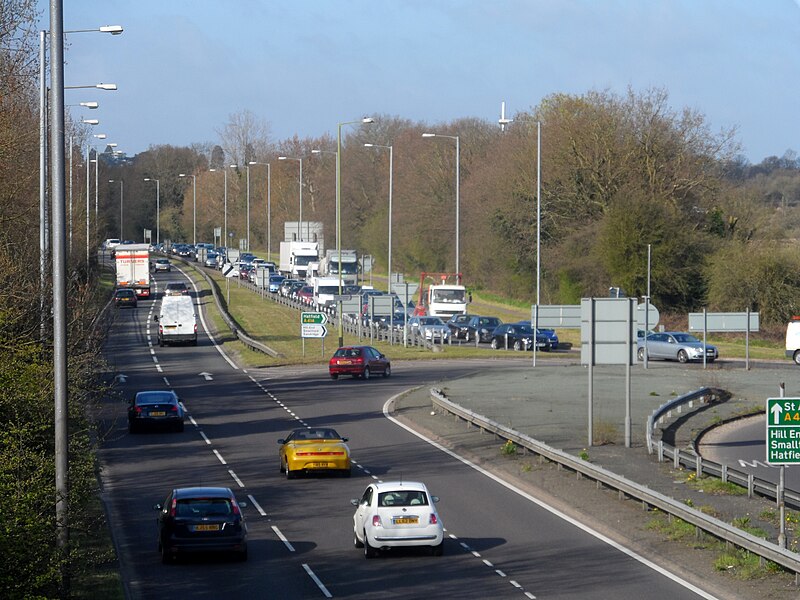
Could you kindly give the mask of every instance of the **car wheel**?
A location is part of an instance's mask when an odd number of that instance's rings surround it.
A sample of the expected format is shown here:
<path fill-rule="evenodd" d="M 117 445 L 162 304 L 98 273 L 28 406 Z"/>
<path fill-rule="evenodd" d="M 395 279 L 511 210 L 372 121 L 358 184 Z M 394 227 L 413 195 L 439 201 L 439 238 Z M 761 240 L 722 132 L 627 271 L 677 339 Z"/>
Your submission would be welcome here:
<path fill-rule="evenodd" d="M 391 375 L 391 367 L 390 365 L 386 365 L 386 367 L 383 373 L 383 376 L 386 377 L 390 377 Z"/>
<path fill-rule="evenodd" d="M 353 541 L 354 547 L 358 549 L 363 548 L 364 544 L 358 539 L 357 535 L 354 529 L 354 534 Z"/>
<path fill-rule="evenodd" d="M 331 379 L 336 380 L 338 379 L 338 374 L 331 373 L 330 376 Z"/>
<path fill-rule="evenodd" d="M 491 340 L 491 348 L 495 350 L 498 349 L 498 345 L 496 337 Z"/>
<path fill-rule="evenodd" d="M 162 338 L 159 337 L 158 341 L 159 347 L 164 347 L 164 343 Z"/>
<path fill-rule="evenodd" d="M 643 346 L 642 348 L 637 349 L 637 357 L 639 361 L 643 362 L 644 360 L 645 354 Z"/>
<path fill-rule="evenodd" d="M 708 358 L 707 360 L 707 364 L 708 362 L 709 364 L 714 362 L 716 360 L 713 358 Z"/>
<path fill-rule="evenodd" d="M 796 364 L 800 365 L 800 350 L 794 352 L 793 359 L 795 363 Z"/>
<path fill-rule="evenodd" d="M 129 425 L 128 430 L 129 428 L 129 434 L 134 434 L 138 433 L 138 427 L 132 422 L 130 422 Z"/>
<path fill-rule="evenodd" d="M 185 427 L 185 425 L 183 421 L 182 421 L 178 423 L 175 428 L 177 432 L 183 432 Z"/>
<path fill-rule="evenodd" d="M 279 473 L 283 474 L 285 471 L 284 465 L 282 460 L 280 460 L 279 463 Z"/>
<path fill-rule="evenodd" d="M 240 562 L 244 562 L 247 561 L 248 557 L 248 552 L 246 547 L 245 549 L 235 554 L 235 559 Z"/>
<path fill-rule="evenodd" d="M 678 361 L 681 363 L 687 363 L 689 359 L 687 354 L 685 350 L 680 350 L 677 355 Z"/>
<path fill-rule="evenodd" d="M 369 542 L 365 531 L 363 535 L 364 554 L 365 558 L 369 559 L 373 558 L 377 556 L 378 552 L 377 548 L 372 547 Z"/>
<path fill-rule="evenodd" d="M 443 541 L 436 545 L 431 547 L 430 551 L 432 556 L 436 556 L 438 557 L 443 555 Z"/>
<path fill-rule="evenodd" d="M 285 472 L 287 480 L 295 479 L 296 475 L 296 473 L 290 470 L 288 463 L 288 461 L 285 467 Z"/>
<path fill-rule="evenodd" d="M 362 374 L 362 378 L 366 380 L 370 379 L 370 371 L 369 367 L 365 367 L 365 368 Z"/>
<path fill-rule="evenodd" d="M 513 346 L 513 350 L 515 351 L 519 351 L 522 349 L 522 345 L 520 341 L 518 340 L 514 342 Z"/>

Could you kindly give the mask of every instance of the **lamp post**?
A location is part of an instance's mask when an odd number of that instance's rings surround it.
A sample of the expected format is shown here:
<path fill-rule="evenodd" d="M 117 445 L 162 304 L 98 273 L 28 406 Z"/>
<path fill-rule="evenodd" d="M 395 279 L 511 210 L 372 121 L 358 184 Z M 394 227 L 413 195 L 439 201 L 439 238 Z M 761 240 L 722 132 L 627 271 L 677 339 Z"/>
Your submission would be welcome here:
<path fill-rule="evenodd" d="M 228 166 L 223 166 L 224 180 L 224 246 L 226 249 L 226 255 L 227 253 L 227 247 L 228 242 L 227 233 L 227 170 Z M 215 168 L 211 168 L 210 171 L 212 172 L 216 172 L 219 170 Z M 235 168 L 238 166 L 235 164 L 231 164 L 229 168 Z"/>
<path fill-rule="evenodd" d="M 152 181 L 156 182 L 157 193 L 156 197 L 157 203 L 156 213 L 157 223 L 156 227 L 157 233 L 156 247 L 160 244 L 160 180 L 153 178 L 143 178 L 147 182 Z"/>
<path fill-rule="evenodd" d="M 391 294 L 392 273 L 392 204 L 393 182 L 393 145 L 382 145 L 369 143 L 365 143 L 364 146 L 369 147 L 385 149 L 389 149 L 389 174 L 388 219 L 388 276 L 389 280 L 387 285 L 387 289 Z"/>
<path fill-rule="evenodd" d="M 299 237 L 299 241 L 303 242 L 303 205 L 302 201 L 303 183 L 303 178 L 302 157 L 298 158 L 285 156 L 279 156 L 277 160 L 295 160 L 299 162 L 299 220 L 298 225 Z"/>
<path fill-rule="evenodd" d="M 120 187 L 120 224 L 119 233 L 120 241 L 124 240 L 123 229 L 123 209 L 124 187 L 124 182 L 121 178 L 119 181 Z M 113 179 L 109 179 L 108 182 L 113 183 L 116 181 Z"/>
<path fill-rule="evenodd" d="M 460 218 L 459 214 L 460 208 L 460 143 L 459 136 L 454 136 L 432 133 L 423 133 L 421 137 L 426 138 L 441 137 L 455 140 L 456 144 L 456 210 L 455 225 L 456 247 L 456 273 L 460 275 Z"/>
<path fill-rule="evenodd" d="M 267 260 L 271 260 L 271 164 L 254 161 L 249 161 L 247 166 L 248 168 L 248 252 L 249 250 L 249 167 L 255 165 L 263 165 L 267 167 L 267 200 L 266 204 L 267 224 L 267 246 L 268 244 Z"/>
<path fill-rule="evenodd" d="M 370 117 L 365 117 L 356 121 L 341 122 L 337 124 L 336 178 L 336 234 L 338 262 L 341 267 L 341 168 L 341 134 L 343 126 L 353 124 L 369 124 L 374 123 L 374 119 Z M 342 303 L 340 299 L 337 305 L 338 335 L 338 343 L 339 347 L 343 346 L 343 330 Z M 341 299 L 343 290 L 342 269 L 339 267 L 338 280 L 338 294 Z"/>
<path fill-rule="evenodd" d="M 86 259 L 88 264 L 90 260 L 90 188 L 90 174 L 91 156 L 92 144 L 87 145 L 86 164 Z M 100 139 L 106 139 L 106 134 L 93 134 L 93 137 Z M 97 180 L 95 180 L 95 185 L 97 188 Z M 97 155 L 97 151 L 95 147 L 95 155 Z"/>
<path fill-rule="evenodd" d="M 196 231 L 196 175 L 182 173 L 178 176 L 182 178 L 187 177 L 191 177 L 193 181 L 193 245 L 197 245 L 196 236 L 197 238 Z"/>

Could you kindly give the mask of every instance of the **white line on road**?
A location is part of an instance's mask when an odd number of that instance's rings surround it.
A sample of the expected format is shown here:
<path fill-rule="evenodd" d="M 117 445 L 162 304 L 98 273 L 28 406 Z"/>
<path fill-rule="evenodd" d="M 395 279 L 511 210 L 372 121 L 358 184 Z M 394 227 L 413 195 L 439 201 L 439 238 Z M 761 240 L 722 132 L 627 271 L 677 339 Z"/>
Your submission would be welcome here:
<path fill-rule="evenodd" d="M 498 569 L 496 569 L 495 572 L 501 577 L 506 577 L 506 574 L 502 571 Z"/>
<path fill-rule="evenodd" d="M 162 373 L 163 371 L 162 367 L 156 362 L 156 368 L 159 373 Z"/>
<path fill-rule="evenodd" d="M 494 566 L 491 562 L 485 559 L 484 558 L 483 563 L 488 567 L 493 568 Z"/>
<path fill-rule="evenodd" d="M 162 378 L 164 382 L 167 387 L 171 387 L 171 385 L 168 380 L 167 377 L 164 377 Z"/>
<path fill-rule="evenodd" d="M 303 562 L 302 566 L 320 589 L 323 593 L 326 598 L 332 598 L 332 595 L 307 564 Z"/>
<path fill-rule="evenodd" d="M 227 463 L 221 455 L 215 448 L 213 451 L 213 452 L 217 457 L 223 465 L 227 465 Z"/>
<path fill-rule="evenodd" d="M 207 445 L 211 445 L 211 442 L 204 432 L 200 431 L 200 434 L 202 438 L 203 438 Z"/>
<path fill-rule="evenodd" d="M 266 513 L 260 505 L 255 499 L 252 495 L 248 495 L 248 497 L 251 502 L 261 516 L 267 516 Z"/>
<path fill-rule="evenodd" d="M 192 416 L 189 416 L 189 419 L 192 424 L 196 427 L 199 427 L 198 423 L 195 420 Z M 202 433 L 201 434 L 202 436 Z"/>
<path fill-rule="evenodd" d="M 283 542 L 290 552 L 295 552 L 295 550 L 291 543 L 290 543 L 278 528 L 278 527 L 273 525 L 272 528 L 281 541 Z"/>
<path fill-rule="evenodd" d="M 232 469 L 228 469 L 228 472 L 239 486 L 239 487 L 244 488 L 245 486 L 238 476 L 235 473 Z"/>
<path fill-rule="evenodd" d="M 522 587 L 519 583 L 513 580 L 510 580 L 509 583 L 515 587 L 521 589 Z"/>
<path fill-rule="evenodd" d="M 529 592 L 525 592 L 524 595 L 528 598 L 532 600 L 536 600 L 537 597 L 533 594 Z"/>

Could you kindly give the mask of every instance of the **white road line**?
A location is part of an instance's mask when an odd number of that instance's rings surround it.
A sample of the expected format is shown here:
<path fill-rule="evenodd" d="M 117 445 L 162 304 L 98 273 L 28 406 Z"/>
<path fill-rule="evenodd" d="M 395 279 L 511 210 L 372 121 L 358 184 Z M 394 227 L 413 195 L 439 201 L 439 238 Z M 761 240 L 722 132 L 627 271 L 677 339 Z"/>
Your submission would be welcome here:
<path fill-rule="evenodd" d="M 154 363 L 158 364 L 158 359 L 153 352 L 152 358 Z"/>
<path fill-rule="evenodd" d="M 525 592 L 524 595 L 528 598 L 532 600 L 536 600 L 536 596 L 533 594 L 529 592 Z"/>
<path fill-rule="evenodd" d="M 521 589 L 522 587 L 519 583 L 513 580 L 509 580 L 509 583 L 515 587 Z"/>
<path fill-rule="evenodd" d="M 164 377 L 162 378 L 166 386 L 171 387 L 171 385 L 168 380 L 167 377 Z"/>
<path fill-rule="evenodd" d="M 495 572 L 501 577 L 506 577 L 506 574 L 502 571 L 498 569 L 496 569 Z"/>
<path fill-rule="evenodd" d="M 192 416 L 189 416 L 189 419 L 192 424 L 196 427 L 199 427 L 198 423 L 195 420 Z M 202 432 L 201 435 L 203 435 Z"/>
<path fill-rule="evenodd" d="M 223 465 L 227 465 L 227 463 L 221 455 L 216 449 L 213 449 L 213 452 L 217 457 Z"/>
<path fill-rule="evenodd" d="M 232 469 L 228 469 L 229 474 L 231 475 L 234 480 L 239 486 L 239 487 L 244 488 L 245 486 L 238 476 L 235 473 Z"/>
<path fill-rule="evenodd" d="M 472 550 L 471 549 L 466 543 L 461 542 L 460 544 L 464 550 L 468 552 Z"/>
<path fill-rule="evenodd" d="M 151 355 L 155 355 L 155 350 L 152 346 L 150 349 L 150 351 Z"/>
<path fill-rule="evenodd" d="M 156 361 L 156 368 L 159 373 L 163 373 L 163 370 L 161 366 Z"/>
<path fill-rule="evenodd" d="M 384 403 L 383 412 L 386 418 L 415 436 L 473 469 L 556 516 L 598 539 L 687 589 L 707 600 L 719 600 L 717 597 L 701 589 L 641 555 L 549 505 L 499 477 L 409 427 L 389 414 L 389 408 L 405 391 L 390 398 Z M 498 574 L 505 578 L 505 574 L 498 570 Z"/>
<path fill-rule="evenodd" d="M 202 438 L 203 438 L 207 445 L 211 445 L 211 442 L 204 432 L 200 431 L 200 434 Z"/>
<path fill-rule="evenodd" d="M 494 565 L 489 561 L 485 559 L 482 561 L 487 567 L 492 568 L 494 568 Z"/>
<path fill-rule="evenodd" d="M 481 556 L 478 552 L 473 550 L 471 553 L 474 557 L 479 558 L 481 558 Z"/>
<path fill-rule="evenodd" d="M 248 495 L 248 497 L 251 502 L 261 516 L 267 516 L 266 513 L 260 505 L 255 499 L 252 495 Z"/>
<path fill-rule="evenodd" d="M 332 595 L 307 564 L 303 563 L 302 565 L 305 570 L 312 579 L 323 593 L 326 598 L 332 598 Z"/>
<path fill-rule="evenodd" d="M 289 542 L 278 528 L 278 527 L 273 525 L 272 528 L 281 541 L 283 542 L 290 552 L 295 552 L 295 550 L 291 543 Z"/>

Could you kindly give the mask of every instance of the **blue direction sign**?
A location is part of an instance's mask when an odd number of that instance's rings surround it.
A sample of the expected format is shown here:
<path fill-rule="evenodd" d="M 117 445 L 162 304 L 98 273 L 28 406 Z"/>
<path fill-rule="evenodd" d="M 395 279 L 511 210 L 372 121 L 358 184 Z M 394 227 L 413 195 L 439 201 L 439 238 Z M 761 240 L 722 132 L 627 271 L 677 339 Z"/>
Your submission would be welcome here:
<path fill-rule="evenodd" d="M 766 458 L 768 463 L 774 465 L 787 465 L 800 464 L 800 398 L 769 398 L 766 404 L 766 420 L 767 424 L 766 441 Z"/>

